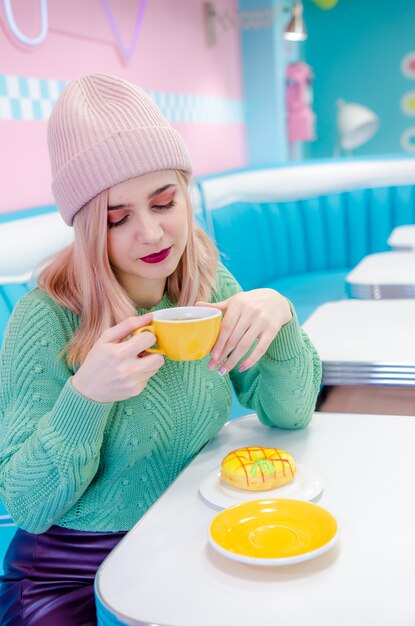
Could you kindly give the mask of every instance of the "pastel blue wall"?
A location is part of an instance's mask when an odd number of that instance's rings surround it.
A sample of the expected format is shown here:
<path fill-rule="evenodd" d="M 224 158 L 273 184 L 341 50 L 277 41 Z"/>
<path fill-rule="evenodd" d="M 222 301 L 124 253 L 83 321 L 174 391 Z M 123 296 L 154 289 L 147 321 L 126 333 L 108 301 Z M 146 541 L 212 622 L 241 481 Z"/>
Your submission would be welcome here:
<path fill-rule="evenodd" d="M 400 107 L 401 98 L 406 92 L 415 90 L 415 80 L 403 77 L 400 68 L 401 59 L 408 53 L 415 50 L 415 0 L 340 0 L 336 7 L 327 11 L 319 9 L 309 0 L 304 0 L 304 11 L 309 36 L 305 44 L 306 61 L 314 68 L 315 75 L 314 88 L 314 109 L 317 115 L 317 125 L 318 141 L 305 145 L 305 154 L 312 158 L 331 157 L 335 140 L 335 118 L 336 100 L 340 98 L 361 103 L 370 108 L 380 117 L 380 127 L 378 132 L 367 144 L 353 151 L 353 155 L 369 155 L 405 152 L 401 145 L 401 135 L 407 129 L 414 127 L 413 145 L 415 150 L 415 118 L 404 114 Z"/>
<path fill-rule="evenodd" d="M 241 30 L 241 42 L 245 105 L 245 116 L 247 127 L 248 161 L 250 166 L 262 166 L 286 162 L 289 157 L 288 150 L 285 117 L 285 63 L 296 58 L 298 51 L 298 44 L 283 41 L 283 29 L 290 16 L 281 10 L 277 15 L 273 27 L 247 30 Z M 263 9 L 278 9 L 292 6 L 294 0 L 239 0 L 240 11 L 259 11 Z"/>

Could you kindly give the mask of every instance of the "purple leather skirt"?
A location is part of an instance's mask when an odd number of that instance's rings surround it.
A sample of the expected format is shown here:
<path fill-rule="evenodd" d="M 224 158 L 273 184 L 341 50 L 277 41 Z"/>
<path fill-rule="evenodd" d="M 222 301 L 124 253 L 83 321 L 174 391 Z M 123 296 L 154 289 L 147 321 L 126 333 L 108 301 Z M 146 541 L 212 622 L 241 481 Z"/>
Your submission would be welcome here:
<path fill-rule="evenodd" d="M 4 560 L 4 575 L 0 577 L 0 626 L 92 626 L 97 624 L 94 596 L 94 577 L 101 563 L 126 533 L 122 532 L 109 533 L 79 531 L 53 526 L 43 534 L 34 534 L 18 529 L 9 547 Z"/>

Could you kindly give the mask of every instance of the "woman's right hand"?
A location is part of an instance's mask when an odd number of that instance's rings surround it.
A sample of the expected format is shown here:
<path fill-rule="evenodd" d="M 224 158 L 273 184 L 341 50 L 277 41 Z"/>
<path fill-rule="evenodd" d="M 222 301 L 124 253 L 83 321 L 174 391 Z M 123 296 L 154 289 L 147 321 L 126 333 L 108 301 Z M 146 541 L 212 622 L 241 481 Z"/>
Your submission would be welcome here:
<path fill-rule="evenodd" d="M 100 402 L 111 402 L 123 400 L 139 395 L 145 387 L 150 377 L 154 375 L 164 363 L 164 358 L 161 354 L 149 353 L 140 354 L 155 343 L 156 339 L 153 333 L 147 331 L 130 337 L 134 330 L 151 323 L 152 313 L 141 316 L 131 317 L 105 331 L 91 349 L 83 363 L 72 379 L 72 383 L 75 389 L 87 398 Z"/>

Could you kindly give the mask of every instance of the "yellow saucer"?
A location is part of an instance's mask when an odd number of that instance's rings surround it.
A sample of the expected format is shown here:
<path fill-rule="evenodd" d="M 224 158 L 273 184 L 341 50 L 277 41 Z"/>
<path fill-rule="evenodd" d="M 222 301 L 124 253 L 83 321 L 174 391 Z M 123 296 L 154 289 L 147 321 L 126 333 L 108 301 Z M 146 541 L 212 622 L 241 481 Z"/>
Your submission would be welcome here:
<path fill-rule="evenodd" d="M 212 547 L 222 554 L 238 561 L 260 565 L 284 565 L 311 559 L 327 551 L 336 543 L 338 536 L 338 526 L 336 520 L 328 511 L 313 503 L 296 500 L 281 499 L 251 501 L 226 509 L 217 515 L 212 522 L 209 531 L 209 539 Z"/>

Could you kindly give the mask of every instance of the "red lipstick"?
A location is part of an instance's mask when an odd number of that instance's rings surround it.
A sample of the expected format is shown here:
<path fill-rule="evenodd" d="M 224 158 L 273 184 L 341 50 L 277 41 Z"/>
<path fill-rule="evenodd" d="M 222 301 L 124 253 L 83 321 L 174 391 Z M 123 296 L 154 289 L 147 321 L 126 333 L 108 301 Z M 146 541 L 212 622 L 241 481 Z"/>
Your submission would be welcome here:
<path fill-rule="evenodd" d="M 166 259 L 170 253 L 171 249 L 171 245 L 170 247 L 162 250 L 156 253 L 143 257 L 142 257 L 138 260 L 140 260 L 146 263 L 158 263 Z"/>

